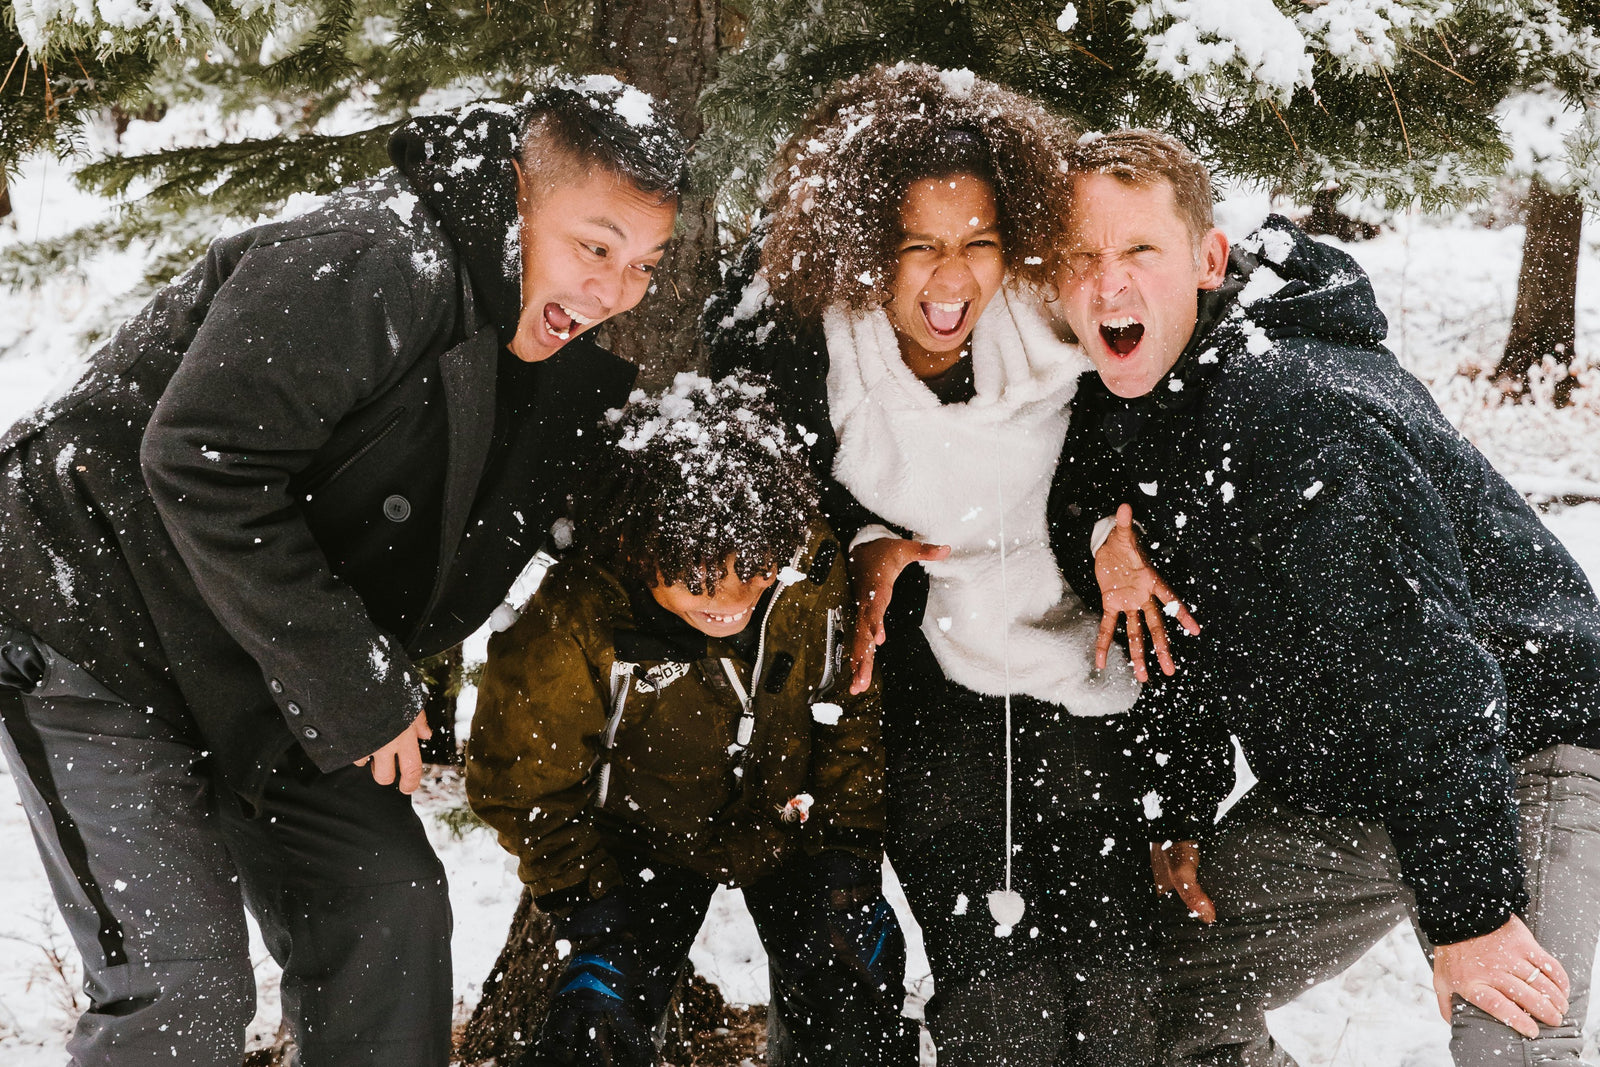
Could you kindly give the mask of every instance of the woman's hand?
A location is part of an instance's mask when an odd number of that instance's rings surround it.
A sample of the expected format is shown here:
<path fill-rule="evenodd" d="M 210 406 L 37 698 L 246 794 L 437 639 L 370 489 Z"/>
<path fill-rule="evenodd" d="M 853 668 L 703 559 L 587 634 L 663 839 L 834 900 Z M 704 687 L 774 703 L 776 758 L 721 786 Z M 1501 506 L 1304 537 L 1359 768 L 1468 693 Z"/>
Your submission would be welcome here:
<path fill-rule="evenodd" d="M 851 694 L 862 693 L 871 683 L 875 649 L 885 641 L 884 618 L 895 582 L 905 567 L 912 562 L 942 560 L 950 554 L 950 547 L 899 538 L 888 537 L 862 543 L 851 551 L 849 567 L 857 608 L 850 649 Z"/>
<path fill-rule="evenodd" d="M 1441 1014 L 1447 1023 L 1452 1020 L 1452 996 L 1462 997 L 1528 1039 L 1538 1038 L 1538 1023 L 1558 1027 L 1569 1008 L 1570 983 L 1562 964 L 1542 948 L 1519 917 L 1513 915 L 1503 926 L 1493 932 L 1457 943 L 1434 947 L 1433 982 Z"/>
<path fill-rule="evenodd" d="M 1117 509 L 1115 527 L 1095 556 L 1095 573 L 1102 595 L 1103 615 L 1096 646 L 1096 667 L 1105 669 L 1109 650 L 1119 618 L 1126 618 L 1130 657 L 1137 679 L 1148 681 L 1145 657 L 1145 633 L 1146 627 L 1163 673 L 1170 676 L 1176 670 L 1162 616 L 1164 603 L 1187 632 L 1198 635 L 1201 627 L 1152 566 L 1133 530 L 1131 506 L 1124 504 Z"/>

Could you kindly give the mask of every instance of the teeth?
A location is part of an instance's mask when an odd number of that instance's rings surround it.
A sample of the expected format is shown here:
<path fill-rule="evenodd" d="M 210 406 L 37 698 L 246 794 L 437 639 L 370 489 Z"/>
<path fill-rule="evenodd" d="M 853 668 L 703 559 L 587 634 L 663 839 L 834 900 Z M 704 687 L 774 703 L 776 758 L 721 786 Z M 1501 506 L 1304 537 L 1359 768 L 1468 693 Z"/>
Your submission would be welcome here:
<path fill-rule="evenodd" d="M 579 326 L 585 326 L 591 323 L 593 320 L 580 314 L 565 306 L 558 304 L 567 315 L 570 316 L 574 323 Z"/>
<path fill-rule="evenodd" d="M 1105 327 L 1113 329 L 1120 329 L 1139 324 L 1138 320 L 1131 316 L 1125 316 L 1117 319 L 1106 320 L 1101 324 Z"/>
<path fill-rule="evenodd" d="M 963 301 L 951 302 L 935 302 L 929 301 L 929 307 L 942 312 L 955 313 L 962 311 L 965 307 L 967 302 Z"/>
<path fill-rule="evenodd" d="M 741 620 L 749 614 L 750 609 L 748 608 L 734 614 L 729 615 L 725 615 L 709 612 L 703 612 L 704 616 L 709 620 L 715 623 L 722 624 L 727 624 Z"/>

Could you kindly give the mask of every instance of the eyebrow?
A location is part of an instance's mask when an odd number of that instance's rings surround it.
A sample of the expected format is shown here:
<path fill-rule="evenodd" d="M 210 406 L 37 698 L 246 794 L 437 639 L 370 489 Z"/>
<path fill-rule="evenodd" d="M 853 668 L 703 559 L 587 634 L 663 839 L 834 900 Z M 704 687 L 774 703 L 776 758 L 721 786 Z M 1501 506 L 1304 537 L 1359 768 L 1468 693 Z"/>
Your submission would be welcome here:
<path fill-rule="evenodd" d="M 625 241 L 628 236 L 615 222 L 608 218 L 592 216 L 582 220 L 583 222 L 606 229 L 617 235 L 617 237 Z M 649 251 L 653 252 L 664 250 L 670 242 L 670 238 L 662 242 Z"/>
<path fill-rule="evenodd" d="M 901 240 L 930 240 L 935 239 L 936 235 L 928 233 L 903 231 L 901 235 Z M 997 232 L 1001 229 L 997 220 L 995 223 L 969 231 L 967 236 L 991 232 Z"/>

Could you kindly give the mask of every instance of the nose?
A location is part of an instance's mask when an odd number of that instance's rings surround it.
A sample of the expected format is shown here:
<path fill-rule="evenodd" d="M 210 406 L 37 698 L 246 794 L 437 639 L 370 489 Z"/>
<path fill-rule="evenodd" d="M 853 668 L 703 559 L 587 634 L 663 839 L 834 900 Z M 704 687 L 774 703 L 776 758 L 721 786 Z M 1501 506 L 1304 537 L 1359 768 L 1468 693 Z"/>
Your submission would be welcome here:
<path fill-rule="evenodd" d="M 972 270 L 964 255 L 952 254 L 943 258 L 935 268 L 924 291 L 931 292 L 937 284 L 942 288 L 957 292 L 973 278 Z"/>
<path fill-rule="evenodd" d="M 1106 257 L 1096 264 L 1093 284 L 1096 296 L 1102 300 L 1113 299 L 1129 286 L 1129 273 L 1126 267 L 1120 260 L 1113 257 Z"/>
<path fill-rule="evenodd" d="M 626 292 L 626 273 L 629 268 L 626 263 L 617 262 L 615 266 L 607 264 L 594 271 L 586 281 L 584 289 L 586 293 L 599 303 L 601 312 L 607 316 L 627 309 L 623 306 Z"/>

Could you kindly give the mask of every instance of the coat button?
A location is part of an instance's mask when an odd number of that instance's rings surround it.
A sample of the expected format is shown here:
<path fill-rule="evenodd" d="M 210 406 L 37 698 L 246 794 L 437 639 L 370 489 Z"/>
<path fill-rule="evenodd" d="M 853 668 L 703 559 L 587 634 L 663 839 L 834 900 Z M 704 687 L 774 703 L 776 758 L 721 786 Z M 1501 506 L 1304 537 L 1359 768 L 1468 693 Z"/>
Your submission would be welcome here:
<path fill-rule="evenodd" d="M 399 523 L 404 522 L 410 517 L 412 509 L 411 505 L 405 497 L 396 494 L 388 496 L 383 503 L 383 511 L 386 518 L 393 522 Z"/>
<path fill-rule="evenodd" d="M 303 737 L 309 740 L 316 740 L 319 736 L 319 731 L 314 728 L 307 726 L 302 732 Z"/>
<path fill-rule="evenodd" d="M 296 703 L 292 701 L 286 704 L 286 709 L 289 714 L 293 716 L 299 716 L 301 713 L 301 708 Z"/>
<path fill-rule="evenodd" d="M 269 687 L 274 694 L 281 694 L 283 691 L 283 687 L 282 682 L 276 679 L 272 679 L 269 683 Z"/>

